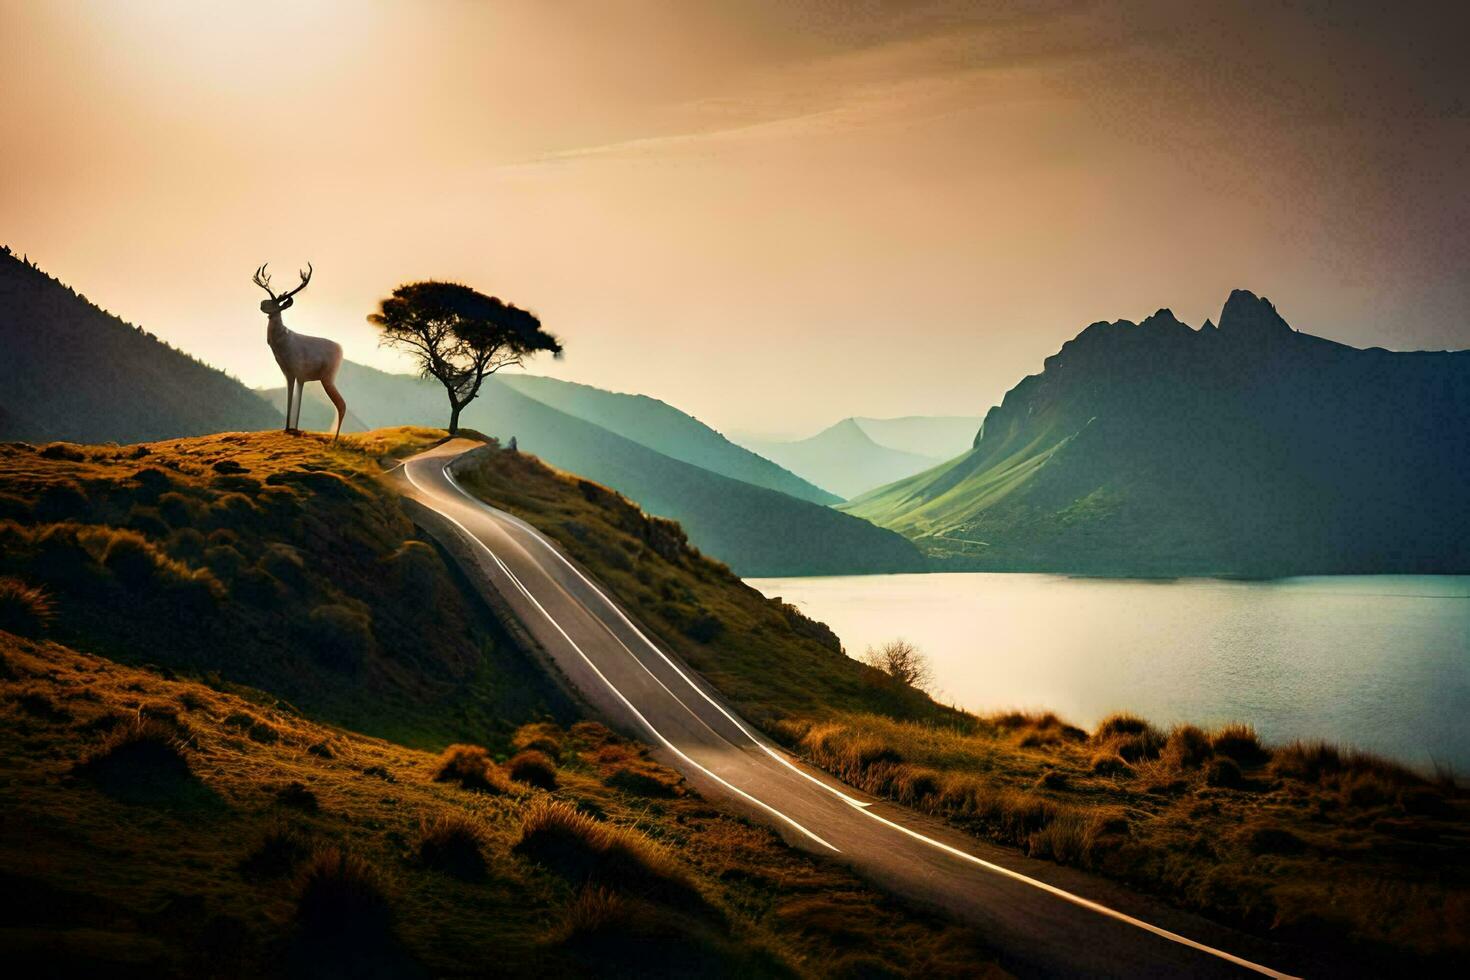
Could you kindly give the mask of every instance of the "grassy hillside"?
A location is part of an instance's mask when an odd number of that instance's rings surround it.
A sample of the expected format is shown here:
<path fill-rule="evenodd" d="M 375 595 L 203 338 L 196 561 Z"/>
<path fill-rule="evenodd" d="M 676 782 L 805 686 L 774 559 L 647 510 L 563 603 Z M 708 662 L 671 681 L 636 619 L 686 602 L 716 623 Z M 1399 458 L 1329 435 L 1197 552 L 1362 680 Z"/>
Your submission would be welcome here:
<path fill-rule="evenodd" d="M 630 496 L 649 512 L 678 520 L 698 547 L 746 575 L 850 574 L 921 570 L 926 564 L 914 546 L 898 534 L 822 506 L 714 473 L 662 454 L 587 421 L 559 411 L 492 379 L 461 416 L 463 425 L 507 441 L 514 435 L 522 450 Z M 338 382 L 351 410 L 370 425 L 443 424 L 448 413 L 443 390 L 435 383 L 345 363 Z"/>
<path fill-rule="evenodd" d="M 1470 415 L 1470 352 L 1408 353 L 1353 349 L 1293 331 L 1267 302 L 1237 290 L 1225 307 L 1220 324 L 1193 331 L 1164 310 L 1141 323 L 1095 323 L 1046 362 L 1044 373 L 1022 380 L 988 416 L 972 451 L 955 460 L 855 499 L 841 509 L 903 532 L 932 554 L 968 567 L 1134 574 L 1280 574 L 1350 572 L 1455 572 L 1470 569 L 1470 431 L 1458 421 Z"/>
<path fill-rule="evenodd" d="M 131 442 L 235 430 L 269 429 L 282 425 L 283 415 L 265 404 L 239 382 L 173 348 L 148 333 L 114 316 L 4 248 L 0 250 L 0 439 L 39 441 L 67 439 L 83 442 Z"/>
<path fill-rule="evenodd" d="M 736 703 L 751 718 L 766 725 L 780 718 L 824 716 L 835 711 L 879 711 L 903 718 L 947 719 L 958 716 L 917 693 L 885 684 L 879 673 L 844 655 L 838 640 L 825 625 L 809 620 L 792 605 L 769 599 L 745 583 L 727 567 L 692 547 L 679 524 L 645 514 L 635 502 L 581 477 L 556 470 L 529 455 L 489 446 L 457 466 L 456 475 L 471 491 L 532 523 L 561 543 L 572 556 L 594 571 L 644 623 Z"/>
<path fill-rule="evenodd" d="M 814 483 L 847 499 L 932 466 L 938 459 L 881 445 L 868 435 L 855 419 L 848 418 L 804 440 L 789 442 L 746 441 L 748 447 Z"/>
<path fill-rule="evenodd" d="M 1091 870 L 1231 924 L 1308 946 L 1342 969 L 1372 972 L 1408 963 L 1431 973 L 1445 970 L 1470 953 L 1470 802 L 1449 777 L 1431 780 L 1374 756 L 1320 743 L 1263 747 L 1247 725 L 1207 732 L 1187 726 L 1163 733 L 1141 719 L 1114 716 L 1090 734 L 1051 715 L 1010 713 L 983 718 L 945 707 L 844 655 L 826 628 L 747 587 L 724 568 L 689 549 L 674 525 L 647 517 L 617 495 L 520 454 L 491 449 L 466 462 L 460 478 L 473 492 L 537 525 L 611 588 L 622 604 L 771 734 L 808 760 L 871 792 L 940 817 L 971 833 L 1022 849 L 1029 855 Z"/>
<path fill-rule="evenodd" d="M 975 933 L 901 907 L 832 863 L 820 863 L 785 846 L 776 836 L 700 799 L 638 746 L 593 723 L 531 725 L 514 733 L 509 760 L 459 745 L 442 757 L 323 725 L 254 690 L 228 691 L 0 631 L 0 895 L 4 896 L 0 949 L 13 976 L 445 976 L 999 976 Z M 226 654 L 233 635 L 219 632 L 214 641 Z"/>
<path fill-rule="evenodd" d="M 737 445 L 694 418 L 661 401 L 645 396 L 611 392 L 585 385 L 526 375 L 503 375 L 498 380 L 514 390 L 568 414 L 593 423 L 665 455 L 734 479 L 819 504 L 833 504 L 843 499 L 813 485 L 768 460 Z"/>
<path fill-rule="evenodd" d="M 390 433 L 343 438 L 339 443 L 278 433 L 230 434 L 128 447 L 0 445 L 0 573 L 47 590 L 55 607 L 54 634 L 60 642 L 123 662 L 152 664 L 185 674 L 266 689 L 325 720 L 418 746 L 458 739 L 501 740 L 514 725 L 540 717 L 565 718 L 570 708 L 533 665 L 522 657 L 431 545 L 417 536 L 395 493 L 378 482 L 378 457 L 429 443 L 443 435 L 432 430 L 395 430 Z"/>

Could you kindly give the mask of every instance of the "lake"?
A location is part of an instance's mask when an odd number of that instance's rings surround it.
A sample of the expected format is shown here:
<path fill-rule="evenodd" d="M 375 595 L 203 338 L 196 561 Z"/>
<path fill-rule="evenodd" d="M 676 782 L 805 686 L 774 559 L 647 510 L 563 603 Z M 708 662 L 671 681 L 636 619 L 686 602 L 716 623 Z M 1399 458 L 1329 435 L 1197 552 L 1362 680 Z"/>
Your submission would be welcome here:
<path fill-rule="evenodd" d="M 1165 581 L 1092 579 L 1036 574 L 942 573 L 747 580 L 767 596 L 780 596 L 834 629 L 851 655 L 899 636 L 918 645 L 935 667 L 935 696 L 978 713 L 1013 708 L 1050 710 L 1088 728 L 1114 710 L 1132 710 L 1161 725 L 1185 721 L 1206 725 L 1248 720 L 1270 742 L 1321 738 L 1380 752 L 1427 771 L 1434 763 L 1449 764 L 1462 779 L 1470 764 L 1470 576 L 1330 576 L 1247 582 L 1203 579 Z"/>

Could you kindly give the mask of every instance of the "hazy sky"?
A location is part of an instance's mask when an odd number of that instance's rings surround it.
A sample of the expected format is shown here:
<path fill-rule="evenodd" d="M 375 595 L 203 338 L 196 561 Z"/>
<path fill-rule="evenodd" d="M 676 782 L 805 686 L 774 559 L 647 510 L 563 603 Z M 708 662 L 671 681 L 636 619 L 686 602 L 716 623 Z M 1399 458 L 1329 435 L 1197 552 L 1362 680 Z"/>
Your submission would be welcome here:
<path fill-rule="evenodd" d="M 1163 305 L 1197 325 L 1237 286 L 1269 295 L 1295 327 L 1365 347 L 1470 347 L 1470 99 L 1467 4 L 1080 2 L 1027 3 L 609 0 L 443 3 L 0 0 L 0 239 L 110 309 L 253 384 L 279 384 L 250 272 L 269 259 L 282 283 L 310 259 L 317 278 L 286 318 L 291 327 L 340 339 L 350 358 L 397 368 L 363 318 L 394 285 L 415 278 L 455 278 L 536 310 L 568 348 L 563 362 L 537 362 L 536 372 L 660 397 L 725 430 L 802 435 L 846 415 L 979 414 L 1090 321 L 1145 316 Z"/>

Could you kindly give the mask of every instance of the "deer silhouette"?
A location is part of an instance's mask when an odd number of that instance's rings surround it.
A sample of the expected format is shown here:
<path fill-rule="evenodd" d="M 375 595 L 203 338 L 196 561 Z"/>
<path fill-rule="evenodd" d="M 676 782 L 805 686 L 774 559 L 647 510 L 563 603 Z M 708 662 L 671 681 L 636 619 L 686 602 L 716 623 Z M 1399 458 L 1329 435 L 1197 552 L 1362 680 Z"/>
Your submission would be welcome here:
<path fill-rule="evenodd" d="M 254 275 L 253 282 L 268 293 L 270 299 L 261 302 L 260 308 L 268 317 L 267 341 L 286 379 L 287 399 L 285 432 L 299 433 L 299 419 L 304 383 L 318 380 L 336 409 L 337 417 L 333 440 L 338 438 L 347 405 L 333 382 L 343 359 L 343 350 L 339 344 L 329 339 L 294 333 L 283 324 L 281 313 L 294 304 L 294 296 L 306 288 L 312 276 L 312 267 L 308 262 L 308 270 L 299 272 L 300 284 L 293 289 L 278 295 L 271 288 L 267 265 L 263 264 Z"/>

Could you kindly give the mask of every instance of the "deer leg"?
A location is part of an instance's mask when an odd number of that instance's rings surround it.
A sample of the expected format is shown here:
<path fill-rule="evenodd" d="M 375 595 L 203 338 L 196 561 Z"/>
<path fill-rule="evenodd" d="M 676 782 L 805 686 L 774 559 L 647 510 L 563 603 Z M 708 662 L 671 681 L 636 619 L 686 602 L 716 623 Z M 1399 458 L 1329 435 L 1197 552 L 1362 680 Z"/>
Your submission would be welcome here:
<path fill-rule="evenodd" d="M 286 382 L 287 402 L 285 416 L 285 422 L 283 431 L 290 432 L 294 391 L 295 379 L 287 375 Z"/>
<path fill-rule="evenodd" d="M 333 441 L 337 440 L 345 415 L 346 403 L 331 378 L 322 378 L 321 383 L 322 387 L 336 409 L 337 414 L 336 425 L 333 436 Z"/>
<path fill-rule="evenodd" d="M 294 413 L 291 427 L 293 432 L 300 433 L 300 416 L 304 399 L 304 380 L 299 378 L 295 381 L 296 389 Z"/>

